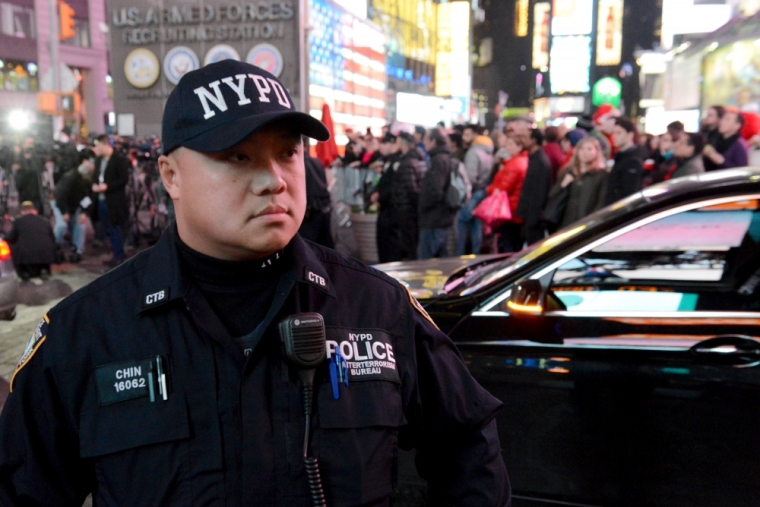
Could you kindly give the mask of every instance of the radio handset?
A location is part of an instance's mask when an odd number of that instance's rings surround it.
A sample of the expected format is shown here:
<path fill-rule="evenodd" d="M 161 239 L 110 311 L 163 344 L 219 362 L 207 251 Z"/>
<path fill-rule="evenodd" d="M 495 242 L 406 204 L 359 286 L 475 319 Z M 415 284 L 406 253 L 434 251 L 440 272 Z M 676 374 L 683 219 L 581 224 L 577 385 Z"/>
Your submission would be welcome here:
<path fill-rule="evenodd" d="M 305 417 L 305 432 L 303 448 L 303 458 L 313 504 L 314 507 L 326 507 L 317 458 L 308 456 L 310 425 L 310 418 L 313 406 L 313 384 L 316 368 L 326 359 L 325 332 L 324 322 L 321 315 L 317 313 L 299 313 L 286 317 L 279 325 L 279 331 L 285 358 L 288 363 L 296 368 L 302 384 L 302 394 Z"/>

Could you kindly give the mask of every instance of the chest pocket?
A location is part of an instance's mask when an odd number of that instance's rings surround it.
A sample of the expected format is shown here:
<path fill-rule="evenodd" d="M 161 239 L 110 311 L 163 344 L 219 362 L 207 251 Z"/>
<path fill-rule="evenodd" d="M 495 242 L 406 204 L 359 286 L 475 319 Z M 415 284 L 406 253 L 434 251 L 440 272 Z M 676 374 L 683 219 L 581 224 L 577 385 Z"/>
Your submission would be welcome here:
<path fill-rule="evenodd" d="M 340 399 L 334 400 L 329 382 L 321 386 L 318 399 L 319 429 L 318 445 L 313 447 L 318 454 L 321 474 L 328 505 L 338 507 L 365 504 L 372 505 L 390 496 L 394 488 L 397 474 L 398 444 L 398 429 L 407 423 L 403 413 L 399 384 L 379 380 L 351 383 L 349 388 L 341 387 Z"/>
<path fill-rule="evenodd" d="M 173 392 L 166 401 L 160 400 L 150 403 L 146 397 L 96 408 L 83 413 L 80 418 L 80 455 L 84 458 L 93 458 L 98 482 L 97 498 L 105 505 L 117 504 L 119 499 L 132 498 L 140 491 L 140 505 L 191 504 L 188 476 L 188 441 L 191 433 L 189 424 L 186 400 L 181 392 Z"/>

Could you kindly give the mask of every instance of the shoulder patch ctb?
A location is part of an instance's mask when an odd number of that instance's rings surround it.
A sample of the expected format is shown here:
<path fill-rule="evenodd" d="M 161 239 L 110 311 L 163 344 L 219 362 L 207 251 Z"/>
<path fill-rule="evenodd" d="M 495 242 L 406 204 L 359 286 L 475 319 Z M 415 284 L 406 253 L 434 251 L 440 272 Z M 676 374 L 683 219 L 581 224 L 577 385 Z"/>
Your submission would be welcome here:
<path fill-rule="evenodd" d="M 145 294 L 143 296 L 142 305 L 143 309 L 151 308 L 166 302 L 169 300 L 169 286 L 164 289 L 156 292 Z"/>
<path fill-rule="evenodd" d="M 49 318 L 46 313 L 38 325 L 30 339 L 20 359 L 12 376 L 10 384 L 10 392 L 12 392 L 15 378 L 19 371 L 28 363 L 45 340 L 46 338 L 49 322 Z"/>
<path fill-rule="evenodd" d="M 415 310 L 419 313 L 435 327 L 439 329 L 435 322 L 432 319 L 423 307 L 411 293 L 406 285 L 401 284 L 407 293 L 409 299 L 411 303 Z"/>
<path fill-rule="evenodd" d="M 323 291 L 328 292 L 327 282 L 326 278 L 316 273 L 307 267 L 306 267 L 304 271 L 304 280 L 308 283 L 315 286 Z"/>

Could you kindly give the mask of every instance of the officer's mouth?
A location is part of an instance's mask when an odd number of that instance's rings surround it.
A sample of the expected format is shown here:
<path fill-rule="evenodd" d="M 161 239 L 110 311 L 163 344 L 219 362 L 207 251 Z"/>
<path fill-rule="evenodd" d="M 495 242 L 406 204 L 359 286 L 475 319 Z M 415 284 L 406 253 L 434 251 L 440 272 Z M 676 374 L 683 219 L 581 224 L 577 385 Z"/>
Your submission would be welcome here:
<path fill-rule="evenodd" d="M 288 213 L 287 209 L 279 205 L 270 205 L 254 215 L 253 218 L 265 218 L 269 219 L 284 218 Z"/>

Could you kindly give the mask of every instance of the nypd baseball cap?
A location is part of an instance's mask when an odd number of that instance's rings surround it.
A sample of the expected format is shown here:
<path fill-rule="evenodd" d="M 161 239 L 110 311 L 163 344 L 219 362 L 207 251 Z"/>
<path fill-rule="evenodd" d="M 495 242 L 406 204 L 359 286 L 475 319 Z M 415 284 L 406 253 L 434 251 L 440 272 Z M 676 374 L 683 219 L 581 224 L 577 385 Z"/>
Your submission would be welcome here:
<path fill-rule="evenodd" d="M 320 141 L 327 141 L 331 135 L 323 123 L 310 115 L 296 110 L 288 91 L 274 75 L 254 65 L 232 60 L 223 60 L 185 74 L 170 95 L 165 106 L 162 123 L 163 153 L 167 154 L 181 146 L 200 152 L 219 152 L 232 147 L 265 125 L 281 120 L 294 127 L 302 134 Z"/>

